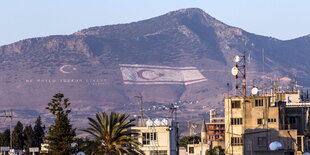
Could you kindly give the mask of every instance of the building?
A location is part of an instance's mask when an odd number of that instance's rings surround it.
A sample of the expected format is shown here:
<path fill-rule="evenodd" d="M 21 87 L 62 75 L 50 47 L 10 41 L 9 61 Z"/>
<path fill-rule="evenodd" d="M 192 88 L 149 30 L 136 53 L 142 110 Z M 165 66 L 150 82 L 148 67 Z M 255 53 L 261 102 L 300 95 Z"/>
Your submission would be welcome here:
<path fill-rule="evenodd" d="M 208 144 L 204 144 L 200 143 L 198 144 L 188 144 L 187 147 L 187 154 L 190 155 L 202 155 L 200 154 L 204 155 L 207 153 L 204 153 L 208 150 L 209 150 L 210 145 Z"/>
<path fill-rule="evenodd" d="M 201 125 L 202 126 L 201 129 L 201 140 L 199 144 L 188 144 L 187 147 L 187 151 L 188 155 L 202 155 L 200 154 L 204 155 L 206 151 L 210 149 L 210 145 L 207 141 L 207 135 L 206 124 L 204 120 Z"/>
<path fill-rule="evenodd" d="M 271 154 L 275 155 L 279 154 L 290 155 L 300 155 L 308 149 L 308 139 L 305 135 L 307 134 L 307 123 L 309 102 L 305 102 L 301 100 L 300 94 L 298 91 L 290 92 L 276 91 L 278 92 L 262 95 L 257 95 L 241 97 L 226 97 L 224 106 L 225 110 L 225 153 L 232 155 L 242 155 L 240 154 L 252 155 Z M 283 146 L 278 148 L 278 150 L 272 151 L 269 147 L 270 143 L 277 141 L 280 142 Z"/>
<path fill-rule="evenodd" d="M 201 133 L 201 142 L 198 144 L 188 144 L 187 146 L 188 154 L 191 155 L 199 155 L 203 154 L 204 155 L 206 151 L 217 146 L 222 146 L 220 147 L 224 148 L 225 142 L 225 126 L 224 117 L 217 117 L 217 115 L 215 109 L 211 109 L 210 112 L 210 121 L 211 122 L 207 123 L 204 121 L 202 122 Z"/>
<path fill-rule="evenodd" d="M 141 120 L 140 118 L 138 125 L 134 127 L 131 128 L 139 131 L 139 135 L 138 140 L 142 145 L 140 149 L 144 151 L 145 155 L 177 155 L 178 150 L 177 147 L 178 132 L 177 123 L 170 118 L 157 118 L 153 119 L 145 119 Z"/>
<path fill-rule="evenodd" d="M 184 147 L 179 147 L 179 155 L 187 155 L 186 148 Z"/>
<path fill-rule="evenodd" d="M 221 146 L 223 149 L 225 146 L 225 118 L 223 117 L 218 117 L 216 112 L 215 109 L 211 109 L 210 112 L 210 122 L 208 123 L 206 123 L 206 132 L 207 130 L 206 136 L 206 140 L 210 145 L 211 148 L 218 146 Z"/>

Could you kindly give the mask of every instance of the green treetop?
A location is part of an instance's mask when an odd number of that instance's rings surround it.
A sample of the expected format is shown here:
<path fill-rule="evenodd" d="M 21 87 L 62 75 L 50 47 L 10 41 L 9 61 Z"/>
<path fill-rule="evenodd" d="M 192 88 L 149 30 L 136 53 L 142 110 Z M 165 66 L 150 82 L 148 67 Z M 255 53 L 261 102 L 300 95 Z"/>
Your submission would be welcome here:
<path fill-rule="evenodd" d="M 35 125 L 33 129 L 34 129 L 34 146 L 36 147 L 40 147 L 43 142 L 44 132 L 45 127 L 42 125 L 42 121 L 40 115 L 35 122 Z"/>
<path fill-rule="evenodd" d="M 35 139 L 34 136 L 34 132 L 31 125 L 27 125 L 29 126 L 25 126 L 24 133 L 24 141 L 26 152 L 29 152 L 29 149 L 30 147 L 34 147 L 34 143 Z"/>
<path fill-rule="evenodd" d="M 48 134 L 49 135 L 44 138 L 46 139 L 52 154 L 57 155 L 66 155 L 74 153 L 74 149 L 70 145 L 75 141 L 74 137 L 76 136 L 75 130 L 72 126 L 70 122 L 70 120 L 68 116 L 71 111 L 69 107 L 71 103 L 70 103 L 68 98 L 64 98 L 64 94 L 58 93 L 53 96 L 53 98 L 51 102 L 50 102 L 46 108 L 47 109 L 54 115 L 54 124 L 53 124 L 49 127 Z"/>
<path fill-rule="evenodd" d="M 24 143 L 23 128 L 23 124 L 19 121 L 18 121 L 14 129 L 12 134 L 12 138 L 13 148 L 16 149 L 23 149 L 24 147 Z"/>
<path fill-rule="evenodd" d="M 0 133 L 0 146 L 10 146 L 10 131 L 11 130 L 7 129 L 2 133 Z"/>

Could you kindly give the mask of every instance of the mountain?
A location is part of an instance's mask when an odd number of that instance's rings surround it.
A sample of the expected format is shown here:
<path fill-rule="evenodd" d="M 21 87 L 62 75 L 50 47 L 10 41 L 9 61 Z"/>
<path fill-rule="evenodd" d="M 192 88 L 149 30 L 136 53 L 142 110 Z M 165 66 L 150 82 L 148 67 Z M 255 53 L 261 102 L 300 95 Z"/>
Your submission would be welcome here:
<path fill-rule="evenodd" d="M 310 36 L 305 36 L 291 40 L 280 40 L 275 38 L 257 35 L 238 28 L 227 25 L 210 16 L 201 9 L 191 8 L 170 12 L 161 16 L 133 23 L 92 27 L 69 35 L 57 35 L 45 37 L 27 39 L 0 47 L 0 72 L 1 78 L 0 103 L 4 109 L 13 109 L 16 119 L 29 120 L 33 121 L 37 115 L 43 115 L 46 121 L 51 122 L 50 116 L 44 108 L 55 93 L 61 92 L 71 99 L 73 111 L 73 120 L 82 126 L 86 117 L 91 116 L 98 111 L 119 111 L 138 115 L 139 104 L 134 96 L 142 95 L 145 102 L 145 112 L 147 116 L 157 115 L 169 117 L 170 113 L 159 108 L 181 100 L 186 102 L 180 110 L 180 117 L 185 119 L 196 119 L 206 115 L 209 109 L 216 108 L 222 112 L 222 99 L 226 94 L 226 82 L 233 83 L 233 77 L 229 70 L 235 65 L 232 59 L 234 55 L 243 55 L 245 50 L 247 58 L 247 83 L 252 86 L 252 80 L 256 79 L 256 85 L 260 88 L 269 84 L 272 79 L 279 79 L 284 84 L 295 78 L 301 86 L 310 87 L 308 79 L 310 71 Z M 181 84 L 125 84 L 121 70 L 121 64 L 133 64 L 172 67 L 195 67 L 208 80 L 201 82 L 187 85 Z"/>

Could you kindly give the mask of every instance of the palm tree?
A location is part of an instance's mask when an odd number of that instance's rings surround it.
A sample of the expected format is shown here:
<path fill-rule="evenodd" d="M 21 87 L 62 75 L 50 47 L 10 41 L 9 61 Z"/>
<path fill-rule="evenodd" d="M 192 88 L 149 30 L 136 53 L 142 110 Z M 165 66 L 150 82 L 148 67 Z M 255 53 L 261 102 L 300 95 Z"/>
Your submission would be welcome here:
<path fill-rule="evenodd" d="M 105 112 L 101 113 L 98 112 L 96 115 L 96 120 L 88 117 L 90 127 L 86 129 L 81 130 L 84 131 L 92 135 L 95 139 L 91 140 L 86 143 L 86 151 L 93 155 L 107 155 L 138 154 L 145 154 L 139 148 L 140 143 L 138 141 L 138 130 L 129 129 L 135 125 L 131 123 L 135 120 L 133 119 L 128 119 L 130 115 L 117 113 L 113 112 L 109 115 Z"/>

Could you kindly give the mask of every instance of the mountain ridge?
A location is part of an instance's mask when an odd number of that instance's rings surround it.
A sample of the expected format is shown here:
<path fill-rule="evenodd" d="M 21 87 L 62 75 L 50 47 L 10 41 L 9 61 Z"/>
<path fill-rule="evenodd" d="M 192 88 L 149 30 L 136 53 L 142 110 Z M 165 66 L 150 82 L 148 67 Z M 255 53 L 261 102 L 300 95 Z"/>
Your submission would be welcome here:
<path fill-rule="evenodd" d="M 246 50 L 248 77 L 248 83 L 255 79 L 259 88 L 263 89 L 267 78 L 270 85 L 272 79 L 282 78 L 291 80 L 295 79 L 305 86 L 310 86 L 310 81 L 307 80 L 310 75 L 310 62 L 306 61 L 310 54 L 310 39 L 306 36 L 287 41 L 283 41 L 275 38 L 257 35 L 236 27 L 227 25 L 217 20 L 200 9 L 190 8 L 170 12 L 164 15 L 141 21 L 123 24 L 93 27 L 81 30 L 69 35 L 56 35 L 44 37 L 27 39 L 0 47 L 0 82 L 4 89 L 0 89 L 0 103 L 9 103 L 6 107 L 32 111 L 35 110 L 44 116 L 44 107 L 54 93 L 63 91 L 72 101 L 77 103 L 73 108 L 79 110 L 80 114 L 76 113 L 75 118 L 81 120 L 95 111 L 119 111 L 134 114 L 138 106 L 133 96 L 142 95 L 148 106 L 158 106 L 181 100 L 196 104 L 185 105 L 181 115 L 182 119 L 193 118 L 192 115 L 200 115 L 205 116 L 209 109 L 213 108 L 222 109 L 222 99 L 225 95 L 227 82 L 233 83 L 233 78 L 230 74 L 230 68 L 235 65 L 231 58 L 236 55 L 242 55 Z M 133 85 L 124 84 L 119 64 L 134 64 L 179 67 L 196 67 L 208 81 L 189 85 Z M 62 82 L 71 79 L 82 82 Z M 149 115 L 161 113 L 157 111 L 148 113 Z M 67 67 L 67 71 L 63 72 L 63 67 Z M 29 107 L 29 102 L 34 107 Z M 13 97 L 18 94 L 19 98 Z"/>
<path fill-rule="evenodd" d="M 15 42 L 4 45 L 1 45 L 0 47 L 3 46 L 8 46 L 8 45 L 23 41 L 25 41 L 31 39 L 37 39 L 49 37 L 65 36 L 76 35 L 82 35 L 83 33 L 83 31 L 91 29 L 101 28 L 113 26 L 120 26 L 137 23 L 150 20 L 150 19 L 159 18 L 163 16 L 172 15 L 178 15 L 182 14 L 199 13 L 208 17 L 208 19 L 212 19 L 224 25 L 232 28 L 236 28 L 247 33 L 249 33 L 251 33 L 247 31 L 241 28 L 239 28 L 235 26 L 228 25 L 222 22 L 211 16 L 199 8 L 185 8 L 174 11 L 171 11 L 163 15 L 155 17 L 152 17 L 152 18 L 139 21 L 126 23 L 114 24 L 107 25 L 101 26 L 94 26 L 89 28 L 78 30 L 78 31 L 71 34 L 65 35 L 50 35 L 46 36 L 29 38 L 20 40 Z M 310 34 L 302 36 L 295 38 L 285 40 L 277 38 L 270 36 L 261 35 L 261 34 L 252 33 L 250 34 L 257 35 L 264 37 L 275 39 L 281 41 L 288 41 L 297 39 L 305 37 L 310 37 Z"/>

